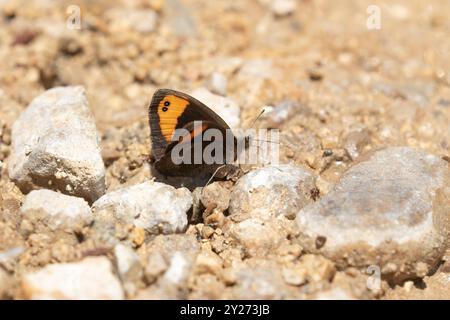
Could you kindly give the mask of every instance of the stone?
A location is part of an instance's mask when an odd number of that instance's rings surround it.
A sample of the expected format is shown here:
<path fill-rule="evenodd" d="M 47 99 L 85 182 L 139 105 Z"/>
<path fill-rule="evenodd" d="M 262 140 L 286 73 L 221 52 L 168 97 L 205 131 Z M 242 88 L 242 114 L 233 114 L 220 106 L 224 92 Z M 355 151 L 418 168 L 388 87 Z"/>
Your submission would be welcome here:
<path fill-rule="evenodd" d="M 156 12 L 150 9 L 144 9 L 122 8 L 118 9 L 114 8 L 115 9 L 108 10 L 106 13 L 107 18 L 111 21 L 110 27 L 111 31 L 122 31 L 125 29 L 130 29 L 142 33 L 150 33 L 154 31 L 156 27 L 158 15 L 157 16 Z"/>
<path fill-rule="evenodd" d="M 122 281 L 131 281 L 138 280 L 142 275 L 142 267 L 140 263 L 139 257 L 135 251 L 131 248 L 123 244 L 117 244 L 114 248 L 114 255 L 116 259 L 117 267 L 118 272 Z"/>
<path fill-rule="evenodd" d="M 93 220 L 90 207 L 84 199 L 66 195 L 50 190 L 34 190 L 27 195 L 20 210 L 23 216 L 31 220 L 39 219 L 40 223 L 47 225 L 52 230 L 56 230 L 58 229 L 72 231 L 79 231 L 84 227 L 89 225 Z"/>
<path fill-rule="evenodd" d="M 257 300 L 262 299 L 292 299 L 298 288 L 286 284 L 283 278 L 280 266 L 272 261 L 263 258 L 259 259 L 251 258 L 244 265 L 243 263 L 235 266 L 233 270 L 235 274 L 234 284 L 231 288 L 231 295 L 225 298 L 234 299 L 253 299 Z"/>
<path fill-rule="evenodd" d="M 251 218 L 231 225 L 227 231 L 228 234 L 236 241 L 245 248 L 245 252 L 250 256 L 265 256 L 270 253 L 275 251 L 286 239 L 288 237 L 289 231 L 288 226 L 285 225 L 287 221 L 283 216 L 278 218 L 264 219 L 256 218 Z"/>
<path fill-rule="evenodd" d="M 221 182 L 214 182 L 203 188 L 201 196 L 201 201 L 204 207 L 207 208 L 211 206 L 220 211 L 223 212 L 228 209 L 230 201 L 230 196 L 231 192 L 229 188 Z"/>
<path fill-rule="evenodd" d="M 223 74 L 216 72 L 214 72 L 210 77 L 207 86 L 210 91 L 216 94 L 223 96 L 225 96 L 227 91 L 227 80 Z"/>
<path fill-rule="evenodd" d="M 8 169 L 9 176 L 19 187 L 25 193 L 41 188 L 55 189 L 66 194 L 82 197 L 92 202 L 105 193 L 105 170 L 101 155 L 98 137 L 94 120 L 90 111 L 83 86 L 70 86 L 53 88 L 36 97 L 15 122 L 12 128 L 12 149 Z"/>
<path fill-rule="evenodd" d="M 357 163 L 348 170 L 330 192 L 318 201 L 303 208 L 297 215 L 296 221 L 299 231 L 298 242 L 306 251 L 320 253 L 332 260 L 341 268 L 352 266 L 362 268 L 373 265 L 378 266 L 386 279 L 396 282 L 413 277 L 423 277 L 441 260 L 448 242 L 450 227 L 450 204 L 448 200 L 450 196 L 450 172 L 449 163 L 436 156 L 419 149 L 404 147 L 390 147 L 360 157 Z"/>
<path fill-rule="evenodd" d="M 282 275 L 285 282 L 290 285 L 296 286 L 300 286 L 306 283 L 306 274 L 305 270 L 297 268 L 292 268 L 284 267 L 282 270 Z"/>
<path fill-rule="evenodd" d="M 295 10 L 297 5 L 296 0 L 275 0 L 271 2 L 271 9 L 275 16 L 280 16 L 278 17 L 286 16 L 292 14 Z"/>
<path fill-rule="evenodd" d="M 187 212 L 192 206 L 192 196 L 188 189 L 184 188 L 175 189 L 174 187 L 161 183 L 148 181 L 140 184 L 124 188 L 108 193 L 96 201 L 93 205 L 96 214 L 101 214 L 105 212 L 112 213 L 115 219 L 135 226 L 144 229 L 151 234 L 161 234 L 179 233 L 185 231 L 187 224 Z"/>
<path fill-rule="evenodd" d="M 24 247 L 14 247 L 4 251 L 0 251 L 0 267 L 4 267 L 7 270 L 13 269 L 12 265 L 13 266 L 20 256 L 24 253 L 25 249 Z"/>
<path fill-rule="evenodd" d="M 124 298 L 123 290 L 119 281 L 112 271 L 113 267 L 110 261 L 105 257 L 88 257 L 79 262 L 67 263 L 51 264 L 38 271 L 24 274 L 21 285 L 25 298 L 36 300 L 59 299 L 82 300 L 104 300 L 106 299 L 119 300 Z"/>
<path fill-rule="evenodd" d="M 241 220 L 246 217 L 274 217 L 282 215 L 290 219 L 295 218 L 296 213 L 307 204 L 313 201 L 311 197 L 311 191 L 315 189 L 315 183 L 316 177 L 314 173 L 303 167 L 288 164 L 286 165 L 274 165 L 268 166 L 249 172 L 238 180 L 231 194 L 229 210 L 231 218 Z"/>
<path fill-rule="evenodd" d="M 208 89 L 202 87 L 195 90 L 191 93 L 192 96 L 200 101 L 210 108 L 215 112 L 228 124 L 231 129 L 240 127 L 240 107 L 233 99 L 225 97 L 211 93 Z"/>
<path fill-rule="evenodd" d="M 310 282 L 331 281 L 336 272 L 334 264 L 329 260 L 319 255 L 307 254 L 301 257 L 300 259 L 298 268 L 304 270 L 306 278 Z"/>
<path fill-rule="evenodd" d="M 178 234 L 172 235 L 160 235 L 154 238 L 152 242 L 146 247 L 143 254 L 144 258 L 147 262 L 146 271 L 146 276 L 155 281 L 157 277 L 157 285 L 165 288 L 164 291 L 173 292 L 169 288 L 174 287 L 178 287 L 186 282 L 195 262 L 197 256 L 200 251 L 200 247 L 194 235 Z"/>
<path fill-rule="evenodd" d="M 214 253 L 212 252 L 204 251 L 199 254 L 196 259 L 195 266 L 195 270 L 197 274 L 209 273 L 211 274 L 220 275 L 222 270 L 222 259 Z"/>
<path fill-rule="evenodd" d="M 149 255 L 147 259 L 147 264 L 145 270 L 145 276 L 148 282 L 151 283 L 155 282 L 157 278 L 167 270 L 168 266 L 168 265 L 163 256 L 160 252 L 154 252 L 150 254 Z"/>
<path fill-rule="evenodd" d="M 267 112 L 264 117 L 267 121 L 269 128 L 278 128 L 292 117 L 298 109 L 298 105 L 294 101 L 286 100 L 276 105 Z"/>
<path fill-rule="evenodd" d="M 356 130 L 352 131 L 345 137 L 344 142 L 344 148 L 352 160 L 354 160 L 361 154 L 365 147 L 370 143 L 370 132 L 366 129 L 362 129 L 360 130 Z"/>

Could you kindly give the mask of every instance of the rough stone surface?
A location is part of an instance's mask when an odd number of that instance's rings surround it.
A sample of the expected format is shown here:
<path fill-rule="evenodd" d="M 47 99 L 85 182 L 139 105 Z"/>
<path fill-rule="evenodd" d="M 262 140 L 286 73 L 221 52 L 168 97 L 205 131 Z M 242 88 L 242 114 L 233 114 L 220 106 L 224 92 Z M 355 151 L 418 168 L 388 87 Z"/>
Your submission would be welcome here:
<path fill-rule="evenodd" d="M 229 98 L 221 96 L 211 93 L 208 89 L 204 88 L 198 88 L 191 93 L 192 96 L 200 101 L 206 105 L 214 111 L 232 128 L 239 128 L 240 124 L 240 109 L 237 103 L 233 100 Z"/>
<path fill-rule="evenodd" d="M 92 222 L 92 216 L 90 208 L 88 204 L 84 199 L 71 196 L 64 195 L 60 193 L 49 190 L 34 190 L 27 195 L 21 208 L 21 212 L 24 217 L 31 218 L 33 215 L 35 220 L 38 216 L 42 222 L 53 230 L 60 229 L 74 231 L 78 231 Z"/>
<path fill-rule="evenodd" d="M 277 16 L 286 16 L 293 13 L 296 8 L 297 2 L 298 1 L 292 0 L 275 0 L 271 2 L 271 8 L 273 13 Z"/>
<path fill-rule="evenodd" d="M 284 282 L 280 266 L 270 261 L 261 259 L 250 259 L 247 264 L 238 264 L 234 269 L 236 279 L 236 283 L 232 288 L 228 298 L 235 299 L 281 299 L 286 298 L 291 294 L 293 290 L 298 290 L 298 288 L 289 286 Z"/>
<path fill-rule="evenodd" d="M 203 188 L 201 195 L 201 202 L 205 208 L 213 206 L 218 210 L 222 212 L 228 209 L 230 201 L 230 194 L 231 192 L 229 186 L 225 183 L 218 182 L 214 182 Z"/>
<path fill-rule="evenodd" d="M 140 292 L 136 299 L 187 299 L 187 292 L 180 289 L 186 284 L 195 264 L 197 255 L 200 251 L 200 245 L 192 235 L 176 235 L 159 235 L 146 247 L 142 254 L 147 264 L 145 268 L 145 275 L 148 282 L 153 283 L 149 288 Z"/>
<path fill-rule="evenodd" d="M 282 124 L 290 119 L 294 114 L 299 109 L 297 103 L 289 100 L 287 100 L 280 103 L 273 107 L 270 107 L 268 111 L 263 117 L 267 119 L 267 123 L 270 128 L 279 128 Z"/>
<path fill-rule="evenodd" d="M 133 224 L 137 227 L 145 229 L 149 234 L 160 234 L 178 233 L 185 230 L 187 226 L 187 211 L 192 207 L 192 196 L 188 189 L 184 188 L 175 189 L 174 187 L 153 181 L 149 181 L 140 184 L 114 191 L 103 196 L 93 204 L 93 208 L 98 215 L 107 212 L 112 213 L 115 219 L 126 223 Z"/>
<path fill-rule="evenodd" d="M 114 248 L 114 254 L 116 259 L 118 274 L 119 272 L 120 277 L 123 281 L 136 280 L 141 276 L 142 272 L 142 267 L 140 263 L 139 257 L 133 249 L 123 244 L 117 244 Z"/>
<path fill-rule="evenodd" d="M 232 218 L 242 220 L 246 217 L 274 217 L 279 215 L 283 215 L 292 220 L 298 211 L 304 206 L 312 201 L 311 193 L 315 188 L 315 174 L 305 168 L 292 165 L 280 165 L 278 166 L 268 166 L 250 172 L 238 180 L 232 192 L 229 210 Z"/>
<path fill-rule="evenodd" d="M 112 265 L 106 257 L 89 257 L 79 262 L 71 263 L 51 264 L 40 270 L 32 273 L 28 273 L 23 276 L 21 284 L 25 297 L 29 299 L 69 299 L 73 300 L 98 299 L 124 299 L 124 294 L 120 282 L 112 272 Z"/>
<path fill-rule="evenodd" d="M 101 156 L 95 123 L 91 115 L 83 86 L 70 86 L 50 89 L 34 99 L 13 125 L 11 134 L 12 148 L 8 169 L 10 177 L 25 193 L 37 188 L 47 188 L 56 189 L 67 194 L 83 197 L 89 201 L 93 201 L 105 193 L 105 169 Z"/>
<path fill-rule="evenodd" d="M 231 225 L 229 230 L 227 230 L 231 237 L 244 247 L 245 250 L 249 256 L 264 256 L 273 251 L 285 241 L 289 233 L 286 224 L 288 223 L 283 216 L 278 218 L 270 218 L 266 219 L 256 218 L 250 218 Z"/>
<path fill-rule="evenodd" d="M 335 261 L 341 266 L 359 266 L 378 265 L 384 275 L 396 281 L 409 277 L 426 275 L 439 261 L 445 251 L 450 228 L 450 205 L 448 201 L 450 194 L 450 172 L 449 163 L 438 157 L 417 149 L 402 147 L 392 147 L 368 155 L 346 172 L 334 189 L 319 201 L 305 207 L 298 213 L 296 221 L 300 231 L 299 242 L 309 252 L 320 252 Z"/>
<path fill-rule="evenodd" d="M 210 90 L 214 93 L 219 95 L 224 96 L 226 95 L 227 87 L 227 80 L 223 74 L 216 72 L 214 72 L 211 76 L 209 80 L 207 85 L 209 90 Z"/>

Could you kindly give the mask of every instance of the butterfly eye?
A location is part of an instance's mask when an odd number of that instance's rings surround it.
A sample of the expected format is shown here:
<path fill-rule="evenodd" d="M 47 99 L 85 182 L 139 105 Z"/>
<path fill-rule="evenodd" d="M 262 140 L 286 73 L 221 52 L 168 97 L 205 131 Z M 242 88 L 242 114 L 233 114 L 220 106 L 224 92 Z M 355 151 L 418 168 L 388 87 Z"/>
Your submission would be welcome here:
<path fill-rule="evenodd" d="M 170 102 L 169 101 L 165 101 L 164 104 L 164 106 L 168 107 L 170 104 Z"/>
<path fill-rule="evenodd" d="M 167 107 L 163 107 L 162 110 L 164 112 L 168 111 L 168 108 Z"/>

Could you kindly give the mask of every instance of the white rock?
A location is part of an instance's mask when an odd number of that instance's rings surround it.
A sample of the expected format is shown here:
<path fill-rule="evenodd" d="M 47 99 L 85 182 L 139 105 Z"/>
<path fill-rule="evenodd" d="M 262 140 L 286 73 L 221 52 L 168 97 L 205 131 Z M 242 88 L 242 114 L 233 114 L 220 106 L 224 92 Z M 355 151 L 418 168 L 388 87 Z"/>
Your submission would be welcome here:
<path fill-rule="evenodd" d="M 391 147 L 362 157 L 361 161 L 349 169 L 331 191 L 319 201 L 306 206 L 298 213 L 296 221 L 300 231 L 299 236 L 300 245 L 308 252 L 319 252 L 334 261 L 341 267 L 354 266 L 359 267 L 378 266 L 383 274 L 397 282 L 409 277 L 424 277 L 441 259 L 447 246 L 450 233 L 450 202 L 450 165 L 440 158 L 418 149 L 403 147 Z"/>
<path fill-rule="evenodd" d="M 297 103 L 287 100 L 278 104 L 270 110 L 266 110 L 268 111 L 264 116 L 267 120 L 269 127 L 273 128 L 277 128 L 290 119 L 291 119 L 294 114 L 299 111 L 299 107 Z"/>
<path fill-rule="evenodd" d="M 78 230 L 92 222 L 92 216 L 90 208 L 88 204 L 84 199 L 65 195 L 51 190 L 34 190 L 26 196 L 21 209 L 21 213 L 26 217 L 36 214 L 46 222 L 44 223 L 53 230 L 59 229 L 72 230 Z"/>
<path fill-rule="evenodd" d="M 187 280 L 195 262 L 196 257 L 200 250 L 200 246 L 194 235 L 180 234 L 175 234 L 171 235 L 159 235 L 146 247 L 148 258 L 153 260 L 146 267 L 146 269 L 156 267 L 157 270 L 146 270 L 146 275 L 150 275 L 150 278 L 155 278 L 161 275 L 161 276 L 158 282 L 161 286 L 168 287 L 176 286 L 184 284 Z"/>
<path fill-rule="evenodd" d="M 211 93 L 208 89 L 204 88 L 198 88 L 191 93 L 192 96 L 200 101 L 206 105 L 219 115 L 231 128 L 239 128 L 240 124 L 240 108 L 234 100 L 221 96 Z"/>
<path fill-rule="evenodd" d="M 26 193 L 37 188 L 47 188 L 56 189 L 67 194 L 83 197 L 89 201 L 93 201 L 105 193 L 105 170 L 101 155 L 95 123 L 88 106 L 84 88 L 80 86 L 70 86 L 50 89 L 34 99 L 31 103 L 15 122 L 12 128 L 12 148 L 8 170 L 10 178 Z"/>
<path fill-rule="evenodd" d="M 119 9 L 113 8 L 115 9 L 108 10 L 106 14 L 107 18 L 111 20 L 110 25 L 111 31 L 118 31 L 126 29 L 131 29 L 143 33 L 149 33 L 155 30 L 158 16 L 153 10 L 149 9 L 134 9 L 130 8 L 126 9 L 121 8 Z"/>
<path fill-rule="evenodd" d="M 114 254 L 116 259 L 117 265 L 117 269 L 122 280 L 126 281 L 133 280 L 137 280 L 142 274 L 142 267 L 140 263 L 139 257 L 135 251 L 131 248 L 123 244 L 117 244 L 114 248 Z"/>
<path fill-rule="evenodd" d="M 226 96 L 227 86 L 227 80 L 223 74 L 216 72 L 214 72 L 211 76 L 208 83 L 208 87 L 213 93 L 218 94 L 222 96 Z"/>
<path fill-rule="evenodd" d="M 123 188 L 105 195 L 98 200 L 93 204 L 93 208 L 97 211 L 106 210 L 112 212 L 115 218 L 126 223 L 134 224 L 137 227 L 142 228 L 152 234 L 166 234 L 183 232 L 187 226 L 187 211 L 191 208 L 193 201 L 192 196 L 188 189 L 184 188 L 175 189 L 174 187 L 158 182 L 149 181 L 134 186 Z"/>
<path fill-rule="evenodd" d="M 89 257 L 79 262 L 69 263 L 51 264 L 36 272 L 26 274 L 23 276 L 21 285 L 26 298 L 38 300 L 47 299 L 96 300 L 111 299 L 115 300 L 124 298 L 123 290 L 119 281 L 116 276 L 112 273 L 112 263 L 105 257 Z"/>
<path fill-rule="evenodd" d="M 277 16 L 285 16 L 291 14 L 295 11 L 296 7 L 296 0 L 273 0 L 271 3 L 271 8 L 273 13 Z"/>
<path fill-rule="evenodd" d="M 177 251 L 173 255 L 170 261 L 169 267 L 165 273 L 163 278 L 164 280 L 174 284 L 180 284 L 186 280 L 188 276 L 188 272 L 190 271 L 189 266 L 190 265 L 183 253 Z"/>
<path fill-rule="evenodd" d="M 289 218 L 294 218 L 299 209 L 311 202 L 311 192 L 315 187 L 315 182 L 316 178 L 313 172 L 301 167 L 292 165 L 273 165 L 252 171 L 240 178 L 232 191 L 230 205 L 229 209 L 231 216 L 237 216 L 272 217 L 283 215 Z"/>

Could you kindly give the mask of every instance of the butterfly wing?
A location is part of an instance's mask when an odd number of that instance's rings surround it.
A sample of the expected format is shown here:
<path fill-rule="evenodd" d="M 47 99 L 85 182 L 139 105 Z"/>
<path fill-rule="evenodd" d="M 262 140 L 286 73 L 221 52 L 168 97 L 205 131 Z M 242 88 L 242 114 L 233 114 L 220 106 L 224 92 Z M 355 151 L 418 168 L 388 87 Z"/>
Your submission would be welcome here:
<path fill-rule="evenodd" d="M 234 156 L 235 139 L 233 135 L 233 144 L 227 147 L 227 135 L 226 130 L 219 126 L 215 122 L 207 121 L 202 121 L 200 126 L 195 121 L 188 123 L 182 128 L 184 133 L 180 136 L 178 140 L 169 143 L 162 157 L 155 161 L 155 169 L 160 172 L 168 176 L 182 176 L 211 175 L 219 167 L 223 165 L 227 159 L 227 152 L 234 152 L 230 155 Z M 220 158 L 214 158 L 222 160 L 218 163 L 205 163 L 203 160 L 203 153 L 205 149 L 212 141 L 208 141 L 204 140 L 204 133 L 211 129 L 215 129 L 219 131 L 220 135 L 215 136 L 214 143 L 220 143 L 222 154 Z M 199 151 L 195 149 L 194 143 L 200 143 L 202 147 L 201 151 L 201 162 L 197 164 L 194 153 Z M 183 163 L 175 164 L 173 160 L 180 156 L 180 150 L 183 150 Z M 179 147 L 175 150 L 173 149 Z"/>
<path fill-rule="evenodd" d="M 171 144 L 173 135 L 176 129 L 183 128 L 189 123 L 196 121 L 204 121 L 214 123 L 216 127 L 225 130 L 230 129 L 224 120 L 208 107 L 196 99 L 184 93 L 169 89 L 159 89 L 154 93 L 149 109 L 149 122 L 151 131 L 152 151 L 153 155 L 157 161 L 161 159 L 167 151 L 167 147 Z"/>

